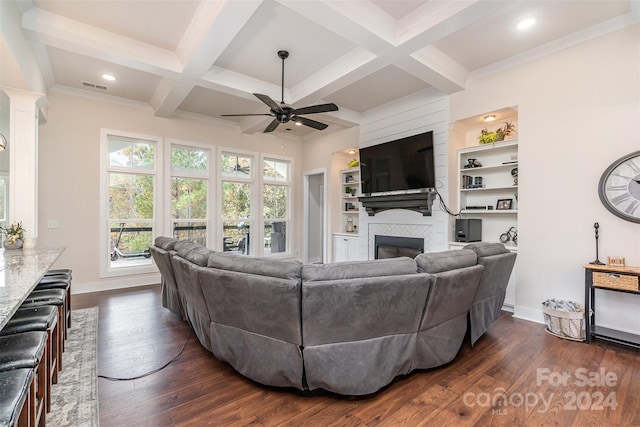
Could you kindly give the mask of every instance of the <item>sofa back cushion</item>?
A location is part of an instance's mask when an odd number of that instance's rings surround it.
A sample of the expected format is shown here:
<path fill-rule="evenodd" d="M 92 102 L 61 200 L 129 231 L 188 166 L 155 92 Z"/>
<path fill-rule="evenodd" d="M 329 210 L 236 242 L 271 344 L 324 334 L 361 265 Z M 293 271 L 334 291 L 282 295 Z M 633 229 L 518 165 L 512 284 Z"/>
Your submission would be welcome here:
<path fill-rule="evenodd" d="M 300 279 L 277 277 L 273 274 L 276 266 L 281 265 L 286 268 L 292 266 L 282 262 L 275 262 L 269 267 L 271 274 L 255 274 L 211 267 L 198 267 L 197 272 L 206 305 L 212 322 L 267 337 L 272 339 L 301 345 L 300 304 Z M 240 256 L 231 256 L 228 258 L 245 258 Z M 264 271 L 266 263 L 262 263 L 262 271 Z M 253 264 L 247 258 L 248 264 Z"/>
<path fill-rule="evenodd" d="M 174 250 L 175 246 L 178 242 L 178 240 L 170 237 L 160 236 L 155 239 L 155 241 L 154 245 L 159 248 L 166 250 L 164 251 Z"/>
<path fill-rule="evenodd" d="M 366 261 L 346 262 L 327 264 L 311 264 L 305 265 L 302 269 L 302 279 L 306 282 L 316 281 L 339 280 L 401 275 L 417 273 L 417 268 L 415 260 L 405 257 L 394 258 Z"/>
<path fill-rule="evenodd" d="M 291 279 L 299 281 L 301 275 L 302 263 L 296 260 L 289 260 L 266 258 L 260 258 L 237 255 L 231 255 L 214 253 L 209 256 L 206 266 L 212 268 L 237 272 L 264 276 L 285 279 Z"/>
<path fill-rule="evenodd" d="M 309 346 L 365 340 L 395 335 L 415 334 L 418 330 L 424 308 L 434 277 L 433 275 L 413 273 L 389 276 L 349 278 L 330 280 L 308 281 L 302 280 L 302 308 L 303 342 L 305 346 Z"/>
<path fill-rule="evenodd" d="M 178 256 L 199 266 L 207 266 L 208 260 L 211 254 L 215 253 L 215 251 L 197 244 L 190 242 L 180 242 L 175 245 L 175 249 Z"/>
<path fill-rule="evenodd" d="M 434 274 L 466 267 L 472 266 L 477 264 L 477 257 L 474 251 L 466 249 L 460 250 L 452 250 L 440 252 L 420 254 L 415 258 L 419 272 L 424 272 Z"/>
<path fill-rule="evenodd" d="M 483 257 L 496 255 L 510 252 L 503 244 L 499 243 L 479 242 L 469 244 L 465 245 L 463 249 L 468 249 L 474 251 L 478 257 Z"/>

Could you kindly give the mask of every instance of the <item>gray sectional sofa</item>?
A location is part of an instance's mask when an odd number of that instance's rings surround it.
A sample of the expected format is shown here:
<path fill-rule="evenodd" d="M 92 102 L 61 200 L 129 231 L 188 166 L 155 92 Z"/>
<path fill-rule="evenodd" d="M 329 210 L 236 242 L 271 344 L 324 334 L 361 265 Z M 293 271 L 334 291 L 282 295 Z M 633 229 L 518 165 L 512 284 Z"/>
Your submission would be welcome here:
<path fill-rule="evenodd" d="M 420 369 L 437 367 L 453 360 L 460 349 L 471 319 L 471 338 L 474 343 L 498 316 L 515 256 L 498 244 L 475 244 L 466 249 L 418 255 L 415 259 L 401 258 L 345 263 L 303 265 L 300 261 L 249 257 L 216 252 L 190 242 L 158 237 L 150 249 L 162 276 L 162 305 L 190 322 L 201 344 L 222 361 L 226 361 L 240 373 L 260 383 L 309 391 L 320 389 L 347 395 L 363 395 L 375 392 L 401 375 Z"/>

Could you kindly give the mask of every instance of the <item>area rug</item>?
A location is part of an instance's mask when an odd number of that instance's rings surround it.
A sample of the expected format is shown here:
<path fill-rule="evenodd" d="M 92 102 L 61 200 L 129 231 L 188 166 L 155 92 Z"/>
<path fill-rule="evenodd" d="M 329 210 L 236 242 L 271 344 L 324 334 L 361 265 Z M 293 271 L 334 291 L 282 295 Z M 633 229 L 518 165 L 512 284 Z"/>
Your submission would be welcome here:
<path fill-rule="evenodd" d="M 99 425 L 97 385 L 97 363 L 98 307 L 72 311 L 72 327 L 69 331 L 63 355 L 63 370 L 58 373 L 58 383 L 52 386 L 51 395 L 51 412 L 47 414 L 46 421 L 48 425 L 59 427 L 65 426 L 82 427 L 91 427 Z"/>

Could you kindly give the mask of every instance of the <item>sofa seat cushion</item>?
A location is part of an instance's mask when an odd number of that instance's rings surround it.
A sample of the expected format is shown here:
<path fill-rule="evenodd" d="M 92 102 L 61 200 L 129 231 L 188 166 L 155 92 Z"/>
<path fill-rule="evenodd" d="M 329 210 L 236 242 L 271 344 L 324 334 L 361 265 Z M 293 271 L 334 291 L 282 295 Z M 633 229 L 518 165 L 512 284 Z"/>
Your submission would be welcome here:
<path fill-rule="evenodd" d="M 418 255 L 415 259 L 417 263 L 417 267 L 419 272 L 435 274 L 467 267 L 472 266 L 477 264 L 477 257 L 474 251 L 467 249 L 463 249 L 459 250 L 454 250 L 432 253 L 426 253 Z"/>
<path fill-rule="evenodd" d="M 402 257 L 398 258 L 394 258 L 364 261 L 334 263 L 330 264 L 313 264 L 305 265 L 302 269 L 302 278 L 305 282 L 364 278 L 413 274 L 417 273 L 417 268 L 415 260 L 407 257 Z"/>
<path fill-rule="evenodd" d="M 266 258 L 260 258 L 237 255 L 230 255 L 217 253 L 213 253 L 209 257 L 207 265 L 209 268 L 213 268 L 230 271 L 284 279 L 290 279 L 299 280 L 301 275 L 302 263 L 296 260 L 289 260 Z"/>

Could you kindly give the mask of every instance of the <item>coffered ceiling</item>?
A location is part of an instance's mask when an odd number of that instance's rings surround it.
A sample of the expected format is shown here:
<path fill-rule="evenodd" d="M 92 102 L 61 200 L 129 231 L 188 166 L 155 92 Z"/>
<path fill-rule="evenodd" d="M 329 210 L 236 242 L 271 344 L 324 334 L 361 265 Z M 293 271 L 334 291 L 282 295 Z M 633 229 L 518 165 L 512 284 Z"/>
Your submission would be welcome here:
<path fill-rule="evenodd" d="M 424 89 L 449 94 L 464 90 L 469 79 L 500 70 L 639 21 L 638 1 L 621 0 L 490 0 L 470 1 L 426 0 L 126 0 L 18 0 L 15 4 L 21 17 L 19 27 L 32 46 L 47 88 L 117 98 L 149 106 L 157 116 L 190 115 L 239 126 L 243 133 L 261 132 L 272 119 L 264 116 L 223 118 L 222 114 L 267 113 L 269 108 L 251 94 L 260 92 L 279 102 L 281 97 L 281 61 L 276 52 L 285 49 L 291 53 L 285 64 L 284 102 L 299 107 L 333 101 L 341 110 L 309 117 L 329 123 L 329 130 L 356 125 L 368 111 Z M 12 75 L 18 67 L 3 64 L 0 85 L 29 84 Z M 2 60 L 20 62 L 20 56 L 1 39 Z M 526 31 L 517 31 L 516 23 L 530 16 L 537 22 Z M 318 130 L 284 124 L 291 132 L 300 135 Z M 105 72 L 117 78 L 110 82 L 102 79 Z"/>

